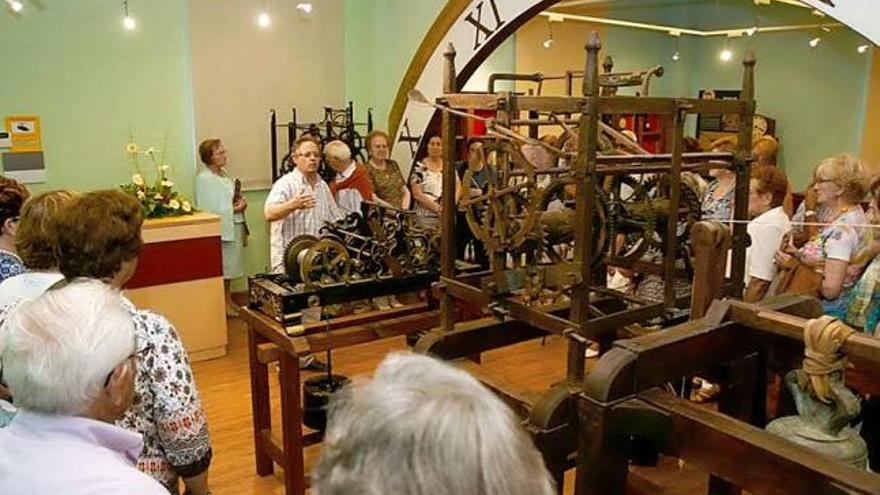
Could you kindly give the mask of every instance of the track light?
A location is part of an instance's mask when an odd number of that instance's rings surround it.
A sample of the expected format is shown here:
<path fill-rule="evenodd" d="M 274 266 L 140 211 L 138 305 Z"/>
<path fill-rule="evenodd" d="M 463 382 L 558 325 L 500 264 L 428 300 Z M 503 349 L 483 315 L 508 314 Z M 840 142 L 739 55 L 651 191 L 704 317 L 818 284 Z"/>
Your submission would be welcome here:
<path fill-rule="evenodd" d="M 313 6 L 311 2 L 301 2 L 296 4 L 295 8 L 299 11 L 305 14 L 309 14 L 313 11 Z"/>
<path fill-rule="evenodd" d="M 268 28 L 271 24 L 272 21 L 270 16 L 267 11 L 263 11 L 258 15 L 257 22 L 258 26 L 262 28 Z"/>
<path fill-rule="evenodd" d="M 757 26 L 752 27 L 744 31 L 745 34 L 750 37 L 755 35 L 758 29 Z"/>
<path fill-rule="evenodd" d="M 676 62 L 680 60 L 680 53 L 681 52 L 678 51 L 674 52 L 671 58 L 672 60 Z"/>
<path fill-rule="evenodd" d="M 22 11 L 24 7 L 22 3 L 23 2 L 21 2 L 17 0 L 7 0 L 7 3 L 10 9 L 14 12 L 18 13 Z"/>
<path fill-rule="evenodd" d="M 123 5 L 124 10 L 123 25 L 125 29 L 130 31 L 136 29 L 137 23 L 135 19 L 130 15 L 129 10 L 129 0 L 124 0 Z"/>
<path fill-rule="evenodd" d="M 542 45 L 544 49 L 550 49 L 554 43 L 551 20 L 549 18 L 547 24 L 548 31 L 547 38 L 543 41 Z"/>
<path fill-rule="evenodd" d="M 733 56 L 733 55 L 732 51 L 728 48 L 724 48 L 720 53 L 719 57 L 722 61 L 726 62 L 731 60 Z"/>
<path fill-rule="evenodd" d="M 816 37 L 811 39 L 808 43 L 811 48 L 815 48 L 819 45 L 822 40 L 822 38 L 820 37 Z"/>
<path fill-rule="evenodd" d="M 867 52 L 869 50 L 870 46 L 871 45 L 866 44 L 862 44 L 857 47 L 857 50 L 859 54 L 863 54 Z"/>

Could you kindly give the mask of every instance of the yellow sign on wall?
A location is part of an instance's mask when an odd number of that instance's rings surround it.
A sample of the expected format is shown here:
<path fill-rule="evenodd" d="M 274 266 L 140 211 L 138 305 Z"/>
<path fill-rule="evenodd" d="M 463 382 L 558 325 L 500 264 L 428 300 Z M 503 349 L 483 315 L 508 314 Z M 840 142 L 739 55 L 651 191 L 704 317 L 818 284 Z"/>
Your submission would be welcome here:
<path fill-rule="evenodd" d="M 42 151 L 40 120 L 39 117 L 31 115 L 21 115 L 19 116 L 7 116 L 5 119 L 6 128 L 10 133 L 12 144 L 11 148 L 9 152 L 13 153 L 34 152 L 38 152 Z"/>

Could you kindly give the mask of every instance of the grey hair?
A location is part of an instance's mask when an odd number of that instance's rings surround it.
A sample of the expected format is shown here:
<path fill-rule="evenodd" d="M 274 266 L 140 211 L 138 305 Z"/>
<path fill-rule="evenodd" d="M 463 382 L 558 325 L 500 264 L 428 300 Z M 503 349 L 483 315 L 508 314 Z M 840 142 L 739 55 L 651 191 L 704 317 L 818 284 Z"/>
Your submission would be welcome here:
<path fill-rule="evenodd" d="M 397 352 L 385 358 L 371 380 L 358 381 L 335 394 L 321 457 L 312 476 L 313 490 L 319 495 L 548 495 L 555 494 L 553 484 L 539 454 L 510 409 L 491 392 L 466 372 L 429 357 Z"/>
<path fill-rule="evenodd" d="M 0 329 L 0 359 L 3 365 L 3 375 L 18 406 L 28 410 L 49 414 L 84 415 L 98 397 L 108 374 L 135 351 L 135 332 L 132 316 L 124 304 L 121 294 L 100 281 L 83 278 L 61 288 L 50 290 L 35 299 L 23 302 L 10 314 Z"/>
<path fill-rule="evenodd" d="M 352 156 L 351 151 L 348 145 L 342 141 L 338 140 L 334 140 L 324 146 L 324 153 L 326 157 L 335 159 L 344 162 L 349 162 Z"/>

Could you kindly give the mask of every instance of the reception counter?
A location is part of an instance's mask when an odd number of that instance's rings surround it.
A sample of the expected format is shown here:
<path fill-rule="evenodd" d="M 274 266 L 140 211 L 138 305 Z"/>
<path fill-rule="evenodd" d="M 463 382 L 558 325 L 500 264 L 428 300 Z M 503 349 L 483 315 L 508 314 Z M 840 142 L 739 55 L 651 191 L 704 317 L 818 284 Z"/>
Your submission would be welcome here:
<path fill-rule="evenodd" d="M 168 218 L 145 220 L 142 232 L 144 246 L 135 274 L 126 286 L 125 294 L 137 307 L 154 311 L 168 318 L 175 325 L 192 362 L 225 356 L 227 347 L 227 329 L 225 310 L 219 216 L 207 213 L 199 212 L 192 215 Z"/>

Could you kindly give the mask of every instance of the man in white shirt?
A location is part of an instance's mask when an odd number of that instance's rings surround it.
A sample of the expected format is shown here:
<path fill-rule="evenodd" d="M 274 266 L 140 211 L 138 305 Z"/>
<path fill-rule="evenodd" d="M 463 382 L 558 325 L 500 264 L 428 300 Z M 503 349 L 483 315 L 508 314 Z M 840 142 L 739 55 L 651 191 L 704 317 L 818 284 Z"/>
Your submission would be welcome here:
<path fill-rule="evenodd" d="M 104 495 L 110 493 L 133 495 L 167 495 L 166 488 L 134 467 L 144 444 L 141 435 L 112 424 L 131 406 L 138 353 L 135 340 L 134 322 L 119 292 L 96 280 L 81 280 L 48 292 L 33 300 L 23 302 L 6 320 L 0 333 L 0 353 L 5 378 L 20 410 L 8 427 L 0 429 L 0 494 Z"/>
<path fill-rule="evenodd" d="M 284 250 L 288 243 L 296 237 L 305 234 L 317 236 L 321 227 L 328 223 L 342 218 L 343 213 L 335 202 L 328 186 L 319 176 L 318 171 L 321 155 L 318 143 L 311 138 L 305 137 L 295 141 L 292 147 L 293 158 L 296 168 L 278 179 L 273 185 L 264 205 L 264 216 L 270 223 L 270 255 L 271 271 L 278 273 L 284 272 Z"/>
<path fill-rule="evenodd" d="M 296 237 L 302 235 L 318 235 L 321 228 L 328 222 L 332 222 L 343 217 L 343 212 L 337 205 L 328 186 L 317 173 L 321 157 L 320 146 L 310 137 L 301 137 L 292 144 L 292 152 L 295 169 L 281 177 L 273 185 L 264 205 L 264 216 L 270 223 L 270 256 L 271 270 L 276 273 L 284 273 L 284 252 L 287 245 Z M 318 371 L 326 370 L 326 365 L 311 355 L 300 357 L 300 368 Z"/>
<path fill-rule="evenodd" d="M 773 258 L 780 245 L 784 236 L 791 228 L 790 220 L 782 208 L 788 186 L 787 176 L 775 166 L 760 166 L 753 169 L 750 178 L 748 212 L 751 219 L 746 229 L 751 239 L 751 245 L 746 251 L 745 290 L 743 298 L 746 302 L 760 301 L 766 294 L 770 284 L 776 274 L 777 267 Z"/>

